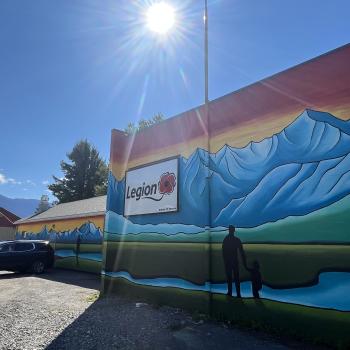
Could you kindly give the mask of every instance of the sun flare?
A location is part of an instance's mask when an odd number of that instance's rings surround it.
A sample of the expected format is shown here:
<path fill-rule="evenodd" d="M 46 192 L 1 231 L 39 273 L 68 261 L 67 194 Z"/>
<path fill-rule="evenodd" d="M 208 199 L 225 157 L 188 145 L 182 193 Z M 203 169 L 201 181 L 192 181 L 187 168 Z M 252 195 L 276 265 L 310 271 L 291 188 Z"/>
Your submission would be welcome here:
<path fill-rule="evenodd" d="M 175 23 L 175 12 L 173 7 L 168 4 L 164 2 L 159 2 L 150 6 L 147 12 L 147 25 L 150 30 L 159 34 L 165 34 L 172 28 Z"/>

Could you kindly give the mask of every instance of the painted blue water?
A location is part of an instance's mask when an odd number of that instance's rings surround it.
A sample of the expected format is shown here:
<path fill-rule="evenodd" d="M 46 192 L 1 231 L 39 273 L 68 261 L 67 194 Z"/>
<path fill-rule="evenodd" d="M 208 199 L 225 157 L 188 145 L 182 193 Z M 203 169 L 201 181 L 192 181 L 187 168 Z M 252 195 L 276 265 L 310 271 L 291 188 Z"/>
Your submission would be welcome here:
<path fill-rule="evenodd" d="M 100 262 L 102 261 L 102 254 L 100 253 L 80 253 L 78 256 L 79 260 L 80 259 L 92 260 Z M 63 249 L 61 250 L 56 250 L 55 252 L 55 256 L 57 256 L 61 258 L 74 257 L 76 257 L 76 253 L 72 250 L 67 250 Z"/>
<path fill-rule="evenodd" d="M 346 272 L 326 272 L 320 274 L 318 284 L 313 286 L 307 287 L 284 289 L 275 289 L 264 286 L 260 292 L 260 296 L 265 299 L 308 306 L 322 308 L 333 309 L 341 311 L 350 311 L 350 273 Z M 197 285 L 181 279 L 175 278 L 160 278 L 138 279 L 133 278 L 129 273 L 124 271 L 118 272 L 103 272 L 101 273 L 109 277 L 122 278 L 139 285 L 143 285 L 159 287 L 171 287 L 197 291 L 214 292 L 212 293 L 226 294 L 227 290 L 227 284 L 211 284 L 208 282 L 202 285 Z M 241 291 L 242 297 L 248 298 L 252 298 L 251 286 L 251 282 L 241 282 Z"/>

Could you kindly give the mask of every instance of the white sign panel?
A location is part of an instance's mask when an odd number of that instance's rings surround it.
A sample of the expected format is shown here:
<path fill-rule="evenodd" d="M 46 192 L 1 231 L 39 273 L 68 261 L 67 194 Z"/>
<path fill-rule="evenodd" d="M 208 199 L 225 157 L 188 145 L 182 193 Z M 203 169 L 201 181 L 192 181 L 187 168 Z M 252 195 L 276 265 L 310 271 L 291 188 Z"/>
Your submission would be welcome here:
<path fill-rule="evenodd" d="M 124 216 L 148 214 L 156 213 L 173 212 L 178 211 L 178 158 L 174 158 L 143 167 L 130 170 L 126 173 L 125 188 Z"/>

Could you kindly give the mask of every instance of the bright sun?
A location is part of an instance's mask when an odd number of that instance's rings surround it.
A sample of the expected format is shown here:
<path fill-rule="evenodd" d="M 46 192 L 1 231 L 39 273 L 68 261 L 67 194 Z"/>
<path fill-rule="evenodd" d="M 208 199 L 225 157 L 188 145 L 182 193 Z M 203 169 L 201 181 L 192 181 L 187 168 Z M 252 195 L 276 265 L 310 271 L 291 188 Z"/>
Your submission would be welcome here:
<path fill-rule="evenodd" d="M 159 34 L 166 34 L 171 28 L 175 22 L 175 12 L 173 8 L 168 4 L 164 2 L 159 2 L 151 5 L 147 12 L 147 26 L 153 31 Z"/>

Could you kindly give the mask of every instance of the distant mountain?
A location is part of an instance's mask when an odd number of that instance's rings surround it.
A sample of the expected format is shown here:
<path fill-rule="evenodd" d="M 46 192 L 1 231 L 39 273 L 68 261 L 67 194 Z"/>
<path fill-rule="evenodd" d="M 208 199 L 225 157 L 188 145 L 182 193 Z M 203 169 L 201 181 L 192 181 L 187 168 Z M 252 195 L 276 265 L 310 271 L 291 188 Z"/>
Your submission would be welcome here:
<path fill-rule="evenodd" d="M 2 207 L 12 212 L 18 216 L 22 218 L 32 215 L 35 211 L 39 204 L 40 200 L 35 199 L 31 199 L 15 198 L 16 199 L 9 198 L 0 194 L 0 207 Z"/>
<path fill-rule="evenodd" d="M 179 213 L 156 215 L 133 216 L 128 219 L 134 223 L 145 224 L 150 223 L 155 224 L 164 222 L 173 223 L 192 224 L 203 227 L 207 225 L 209 187 L 210 185 L 212 226 L 225 226 L 231 223 L 239 227 L 254 227 L 291 216 L 302 216 L 332 204 L 350 194 L 350 122 L 341 120 L 328 113 L 310 110 L 306 110 L 281 132 L 259 142 L 251 142 L 243 148 L 236 148 L 226 145 L 214 155 L 202 149 L 198 149 L 187 159 L 180 157 L 179 164 L 179 202 L 180 208 Z M 117 181 L 111 173 L 110 176 L 107 209 L 123 215 L 125 180 Z"/>

